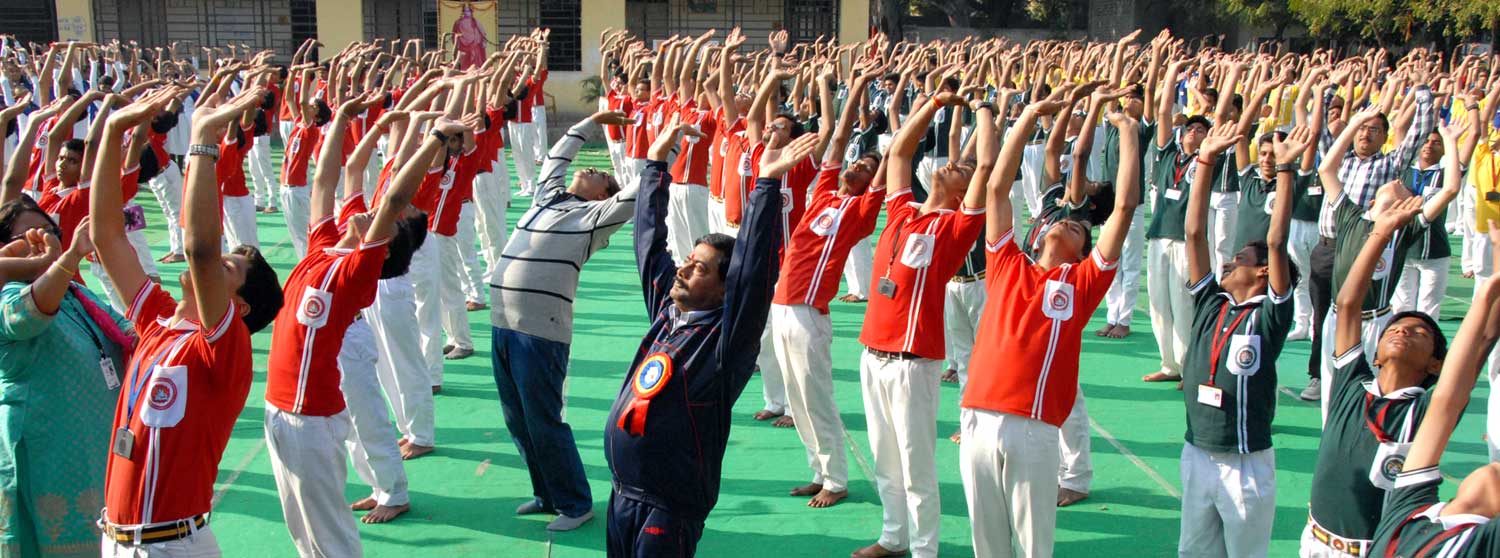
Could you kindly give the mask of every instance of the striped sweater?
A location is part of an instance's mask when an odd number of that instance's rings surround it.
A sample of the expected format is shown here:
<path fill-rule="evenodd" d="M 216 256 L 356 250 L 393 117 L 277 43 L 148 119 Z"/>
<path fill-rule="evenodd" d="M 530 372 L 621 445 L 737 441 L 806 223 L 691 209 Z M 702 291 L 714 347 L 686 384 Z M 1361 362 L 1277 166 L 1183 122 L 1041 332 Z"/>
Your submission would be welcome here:
<path fill-rule="evenodd" d="M 551 149 L 541 171 L 533 206 L 519 220 L 504 249 L 490 283 L 492 303 L 491 319 L 494 326 L 566 344 L 570 344 L 573 327 L 573 305 L 582 265 L 596 252 L 607 245 L 610 236 L 630 220 L 634 212 L 638 184 L 627 184 L 614 196 L 600 201 L 587 201 L 566 192 L 570 179 L 569 166 L 581 146 L 599 126 L 588 118 L 572 127 Z"/>

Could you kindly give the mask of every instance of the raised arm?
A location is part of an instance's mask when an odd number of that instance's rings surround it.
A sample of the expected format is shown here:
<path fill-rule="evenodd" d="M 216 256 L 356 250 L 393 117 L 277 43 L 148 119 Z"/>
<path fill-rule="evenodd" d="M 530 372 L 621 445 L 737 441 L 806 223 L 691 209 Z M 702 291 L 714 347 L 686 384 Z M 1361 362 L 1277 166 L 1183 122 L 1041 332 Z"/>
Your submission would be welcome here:
<path fill-rule="evenodd" d="M 999 242 L 1003 235 L 1012 228 L 1013 207 L 1010 201 L 1010 192 L 1014 185 L 1028 139 L 1034 131 L 1038 118 L 1061 110 L 1065 103 L 1055 97 L 1034 102 L 1026 106 L 1017 120 L 1010 128 L 1000 150 L 996 165 L 996 171 L 991 173 L 988 184 L 988 194 L 986 200 L 986 242 L 991 245 Z M 896 188 L 909 187 L 909 182 L 905 182 Z M 906 168 L 906 175 L 910 174 L 909 163 Z"/>
<path fill-rule="evenodd" d="M 1335 333 L 1334 355 L 1342 355 L 1361 343 L 1362 331 L 1362 319 L 1359 311 L 1370 287 L 1371 278 L 1382 257 L 1383 252 L 1394 237 L 1396 231 L 1406 226 L 1421 210 L 1422 201 L 1420 197 L 1413 196 L 1405 199 L 1382 212 L 1369 235 L 1364 239 L 1362 247 L 1344 279 L 1340 290 L 1336 295 L 1336 308 L 1340 308 Z"/>
<path fill-rule="evenodd" d="M 1099 241 L 1095 246 L 1101 258 L 1108 262 L 1114 262 L 1120 259 L 1136 208 L 1140 204 L 1141 149 L 1138 123 L 1123 111 L 1114 111 L 1109 114 L 1110 124 L 1118 127 L 1120 140 L 1119 149 L 1120 156 L 1115 183 L 1115 197 L 1113 210 L 1100 230 Z"/>
<path fill-rule="evenodd" d="M 40 129 L 44 122 L 61 108 L 61 103 L 54 103 L 44 108 L 32 113 L 21 135 L 16 152 L 8 163 L 3 183 L 0 187 L 0 203 L 7 202 L 20 196 L 25 184 L 29 167 L 28 149 L 34 149 Z"/>
<path fill-rule="evenodd" d="M 1437 466 L 1460 417 L 1469 402 L 1479 374 L 1496 341 L 1496 320 L 1500 313 L 1496 307 L 1500 300 L 1500 276 L 1494 276 L 1481 284 L 1458 331 L 1450 343 L 1437 384 L 1433 389 L 1427 411 L 1417 431 L 1403 466 L 1403 472 L 1419 471 Z M 1500 224 L 1490 221 L 1490 231 L 1500 229 Z"/>
<path fill-rule="evenodd" d="M 137 258 L 135 251 L 126 236 L 121 185 L 121 148 L 124 132 L 148 124 L 154 116 L 160 113 L 174 94 L 171 88 L 162 88 L 151 93 L 109 116 L 96 156 L 89 192 L 90 234 L 96 249 L 96 256 L 122 298 L 134 297 L 148 279 Z M 143 132 L 138 129 L 132 142 L 142 140 Z"/>
<path fill-rule="evenodd" d="M 184 180 L 182 219 L 184 232 L 184 245 L 198 318 L 202 324 L 218 324 L 230 307 L 230 299 L 225 284 L 227 279 L 221 250 L 222 236 L 222 223 L 218 188 L 213 158 L 191 155 L 195 164 L 190 164 Z M 191 144 L 216 145 L 228 124 L 239 118 L 244 111 L 258 106 L 265 90 L 260 87 L 255 87 L 225 104 L 199 107 L 195 110 L 191 138 Z"/>
<path fill-rule="evenodd" d="M 343 147 L 349 122 L 364 110 L 381 100 L 377 93 L 372 93 L 349 100 L 338 107 L 336 116 L 326 129 L 316 163 L 316 168 L 313 178 L 308 223 L 317 223 L 334 214 L 336 205 L 335 199 L 339 173 L 343 162 Z"/>
<path fill-rule="evenodd" d="M 1271 293 L 1277 296 L 1290 296 L 1293 287 L 1290 272 L 1291 266 L 1287 249 L 1292 208 L 1294 203 L 1296 174 L 1295 168 L 1317 139 L 1316 133 L 1309 128 L 1301 127 L 1293 130 L 1284 140 L 1274 143 L 1273 153 L 1262 153 L 1261 156 L 1273 156 L 1278 164 L 1276 168 L 1276 195 L 1267 237 L 1269 282 Z"/>
<path fill-rule="evenodd" d="M 1188 273 L 1188 281 L 1194 282 L 1211 273 L 1212 269 L 1208 236 L 1208 217 L 1211 185 L 1218 158 L 1239 139 L 1234 126 L 1227 122 L 1214 126 L 1200 146 L 1193 183 L 1190 192 L 1184 227 Z"/>

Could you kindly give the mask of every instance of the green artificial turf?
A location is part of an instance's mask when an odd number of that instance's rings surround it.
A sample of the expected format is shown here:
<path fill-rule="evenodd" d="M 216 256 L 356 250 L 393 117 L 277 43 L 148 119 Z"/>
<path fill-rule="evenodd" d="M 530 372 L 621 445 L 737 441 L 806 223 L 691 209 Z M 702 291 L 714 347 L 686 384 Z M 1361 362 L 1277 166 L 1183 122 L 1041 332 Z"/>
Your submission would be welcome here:
<path fill-rule="evenodd" d="M 526 470 L 504 426 L 491 374 L 488 311 L 469 313 L 476 351 L 472 358 L 446 363 L 444 391 L 437 398 L 437 452 L 405 463 L 413 510 L 392 524 L 359 526 L 367 557 L 442 556 L 603 557 L 610 476 L 602 449 L 604 421 L 647 322 L 639 295 L 628 226 L 584 267 L 579 290 L 566 411 L 592 488 L 597 518 L 573 533 L 551 533 L 544 528 L 549 516 L 515 517 L 513 508 L 531 497 Z M 1093 485 L 1090 499 L 1058 512 L 1055 555 L 1066 557 L 1102 552 L 1117 557 L 1174 557 L 1179 529 L 1179 461 L 1184 429 L 1183 396 L 1169 384 L 1142 384 L 1140 375 L 1155 370 L 1159 360 L 1150 329 L 1143 277 L 1131 336 L 1117 341 L 1090 334 L 1103 324 L 1103 308 L 1096 312 L 1082 343 L 1081 382 L 1092 424 Z M 760 378 L 753 379 L 735 408 L 719 503 L 707 522 L 698 555 L 708 557 L 840 557 L 875 540 L 880 530 L 880 508 L 874 485 L 857 368 L 864 305 L 833 302 L 835 395 L 848 435 L 850 498 L 832 509 L 811 509 L 786 491 L 811 479 L 802 447 L 793 429 L 778 429 L 749 417 L 762 406 Z M 257 379 L 220 465 L 212 527 L 227 557 L 296 556 L 285 527 L 264 441 L 264 368 L 271 336 L 268 330 L 254 337 Z M 1303 525 L 1319 433 L 1318 408 L 1293 396 L 1305 386 L 1308 342 L 1291 342 L 1280 360 L 1282 392 L 1275 427 L 1278 505 L 1271 556 L 1294 556 Z M 958 428 L 957 384 L 943 384 L 937 456 L 942 504 L 941 555 L 972 556 L 969 521 L 958 466 L 958 447 L 945 439 Z M 1483 433 L 1487 381 L 1481 383 L 1443 463 L 1444 473 L 1458 478 L 1487 461 Z M 296 263 L 281 214 L 258 216 L 264 253 L 284 277 Z M 1451 336 L 1468 304 L 1473 281 L 1458 278 L 1456 257 L 1442 324 Z M 165 230 L 154 199 L 145 187 L 139 197 L 151 222 L 148 236 L 158 257 L 166 252 Z M 604 149 L 587 149 L 574 164 L 609 168 Z M 350 502 L 370 494 L 350 469 L 346 495 Z M 513 226 L 530 199 L 517 197 L 508 215 Z M 174 292 L 181 263 L 161 269 Z"/>

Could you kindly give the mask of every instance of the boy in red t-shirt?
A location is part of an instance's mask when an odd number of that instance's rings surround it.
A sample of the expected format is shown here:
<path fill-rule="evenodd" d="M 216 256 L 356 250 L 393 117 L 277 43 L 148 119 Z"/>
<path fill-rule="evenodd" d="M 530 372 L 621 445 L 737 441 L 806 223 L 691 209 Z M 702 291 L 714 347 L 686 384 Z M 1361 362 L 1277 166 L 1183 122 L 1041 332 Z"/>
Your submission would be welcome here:
<path fill-rule="evenodd" d="M 284 152 L 280 197 L 285 221 L 296 253 L 300 257 L 306 254 L 309 220 L 310 193 L 307 187 L 309 162 L 314 153 L 314 148 L 321 140 L 321 129 L 332 119 L 332 112 L 325 101 L 312 97 L 316 89 L 311 85 L 312 72 L 310 68 L 301 70 L 299 94 L 304 96 L 288 101 L 293 116 L 293 129 Z"/>
<path fill-rule="evenodd" d="M 241 247 L 222 255 L 220 213 L 213 165 L 217 142 L 226 126 L 254 106 L 260 87 L 251 87 L 248 94 L 223 104 L 211 96 L 196 111 L 188 159 L 195 162 L 186 177 L 184 215 L 187 268 L 181 276 L 183 299 L 177 302 L 144 273 L 125 234 L 120 183 L 123 133 L 158 114 L 174 97 L 174 89 L 164 87 L 110 116 L 99 151 L 90 196 L 91 232 L 97 256 L 115 285 L 130 296 L 129 317 L 138 337 L 115 414 L 107 468 L 103 547 L 104 555 L 175 553 L 216 556 L 219 551 L 208 522 L 218 464 L 252 384 L 251 334 L 269 325 L 281 305 L 281 292 L 275 272 L 254 247 Z"/>
<path fill-rule="evenodd" d="M 224 232 L 227 244 L 231 246 L 245 245 L 259 247 L 256 219 L 256 203 L 247 186 L 245 163 L 255 152 L 263 140 L 254 134 L 264 129 L 257 127 L 257 120 L 263 120 L 263 102 L 254 108 L 247 110 L 240 120 L 229 128 L 219 142 L 220 157 L 215 166 L 216 177 L 219 183 L 224 219 Z M 251 159 L 252 169 L 258 163 Z"/>

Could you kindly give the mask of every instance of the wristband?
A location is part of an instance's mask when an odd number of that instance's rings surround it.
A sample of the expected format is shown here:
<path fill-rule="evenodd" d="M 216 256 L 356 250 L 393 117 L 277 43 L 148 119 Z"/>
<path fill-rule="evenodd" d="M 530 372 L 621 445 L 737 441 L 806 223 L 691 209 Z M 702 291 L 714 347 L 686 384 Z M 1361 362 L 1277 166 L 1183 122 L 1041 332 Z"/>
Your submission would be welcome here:
<path fill-rule="evenodd" d="M 218 160 L 220 156 L 220 150 L 217 145 L 203 144 L 193 144 L 189 146 L 188 156 L 211 156 L 214 160 Z"/>
<path fill-rule="evenodd" d="M 976 114 L 980 110 L 987 108 L 993 112 L 997 109 L 994 104 L 990 102 L 984 102 L 979 105 L 975 110 Z"/>
<path fill-rule="evenodd" d="M 1465 106 L 1465 109 L 1469 111 L 1476 111 L 1480 108 L 1478 104 L 1473 104 L 1475 105 L 1469 105 Z"/>
<path fill-rule="evenodd" d="M 66 265 L 62 263 L 62 259 L 54 260 L 53 265 L 59 268 L 70 276 L 77 275 L 78 271 L 77 269 L 70 270 Z"/>
<path fill-rule="evenodd" d="M 436 129 L 433 129 L 430 134 L 441 142 L 446 144 L 448 137 L 447 135 Z"/>
<path fill-rule="evenodd" d="M 1291 163 L 1277 164 L 1275 168 L 1276 173 L 1289 172 L 1296 172 L 1296 165 Z"/>
<path fill-rule="evenodd" d="M 1214 162 L 1210 160 L 1206 160 L 1199 156 L 1196 160 L 1198 164 L 1203 165 L 1208 165 L 1210 166 L 1214 164 Z"/>

